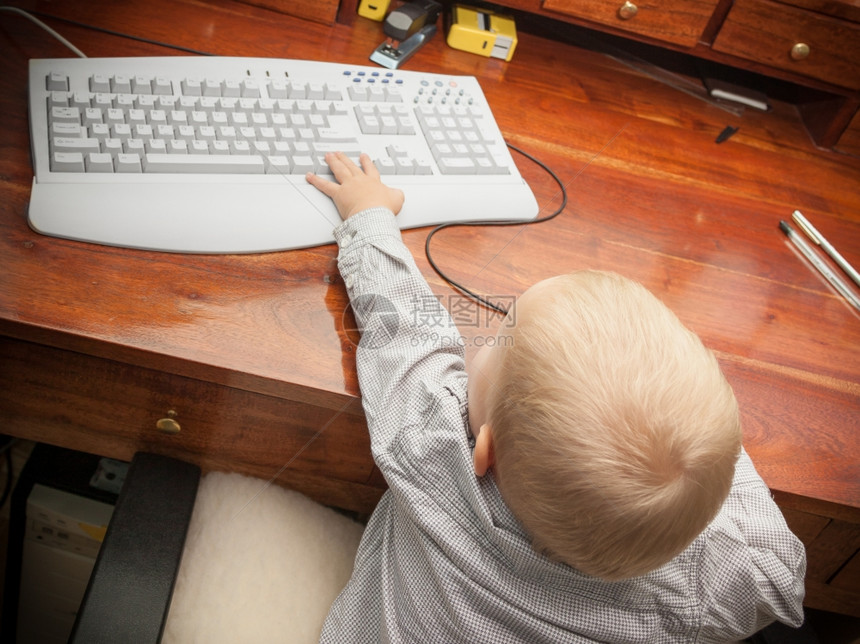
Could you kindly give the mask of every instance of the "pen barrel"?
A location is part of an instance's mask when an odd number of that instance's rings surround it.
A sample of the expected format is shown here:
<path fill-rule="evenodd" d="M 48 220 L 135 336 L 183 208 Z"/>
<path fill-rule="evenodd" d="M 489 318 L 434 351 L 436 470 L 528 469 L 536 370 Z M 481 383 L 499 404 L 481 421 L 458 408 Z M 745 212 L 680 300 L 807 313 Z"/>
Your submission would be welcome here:
<path fill-rule="evenodd" d="M 854 283 L 860 286 L 860 273 L 846 260 L 844 258 L 830 243 L 823 239 L 822 240 L 822 247 L 827 253 L 836 263 L 851 279 Z"/>
<path fill-rule="evenodd" d="M 799 210 L 795 210 L 792 214 L 792 218 L 806 235 L 816 244 L 820 246 L 851 279 L 856 284 L 860 287 L 860 274 L 854 268 L 827 240 L 806 218 Z M 789 234 L 787 230 L 781 226 L 786 222 L 781 222 L 780 227 L 787 234 Z M 791 228 L 785 223 L 786 228 Z"/>
<path fill-rule="evenodd" d="M 780 221 L 779 227 L 787 236 L 789 240 L 838 293 L 844 297 L 850 304 L 860 312 L 860 298 L 852 291 L 851 287 L 842 280 L 801 236 L 799 236 L 785 221 Z"/>

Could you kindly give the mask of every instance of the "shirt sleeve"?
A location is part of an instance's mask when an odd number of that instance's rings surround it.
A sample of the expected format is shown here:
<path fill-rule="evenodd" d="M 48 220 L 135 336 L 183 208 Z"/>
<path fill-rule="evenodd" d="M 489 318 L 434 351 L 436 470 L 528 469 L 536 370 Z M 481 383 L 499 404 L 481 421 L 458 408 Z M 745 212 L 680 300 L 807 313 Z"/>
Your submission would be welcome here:
<path fill-rule="evenodd" d="M 748 636 L 776 620 L 798 628 L 803 622 L 804 579 L 806 570 L 806 555 L 804 546 L 790 530 L 764 482 L 757 473 L 749 456 L 742 450 L 737 465 L 732 489 L 723 509 L 706 532 L 712 554 L 702 572 L 700 593 L 705 605 L 703 632 L 705 641 L 711 641 L 727 633 Z"/>
<path fill-rule="evenodd" d="M 421 425 L 430 413 L 427 406 L 438 400 L 438 393 L 449 379 L 465 378 L 463 341 L 450 315 L 433 293 L 403 242 L 392 211 L 377 208 L 364 211 L 348 219 L 334 231 L 339 247 L 338 265 L 345 284 L 361 337 L 356 354 L 358 379 L 374 457 L 381 468 L 380 457 L 390 451 L 392 443 L 405 428 Z"/>

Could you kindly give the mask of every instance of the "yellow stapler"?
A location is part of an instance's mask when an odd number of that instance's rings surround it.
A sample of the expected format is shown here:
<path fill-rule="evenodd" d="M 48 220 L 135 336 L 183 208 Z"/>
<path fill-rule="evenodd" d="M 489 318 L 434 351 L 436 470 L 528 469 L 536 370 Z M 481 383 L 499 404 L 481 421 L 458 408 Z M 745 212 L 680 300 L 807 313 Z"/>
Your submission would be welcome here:
<path fill-rule="evenodd" d="M 447 42 L 450 47 L 478 54 L 483 56 L 499 58 L 508 61 L 512 58 L 517 42 L 515 23 L 512 17 L 501 15 L 490 11 L 477 9 L 455 3 L 451 10 Z"/>
<path fill-rule="evenodd" d="M 360 0 L 360 1 L 357 11 L 358 15 L 380 22 L 384 20 L 390 4 L 390 0 Z"/>

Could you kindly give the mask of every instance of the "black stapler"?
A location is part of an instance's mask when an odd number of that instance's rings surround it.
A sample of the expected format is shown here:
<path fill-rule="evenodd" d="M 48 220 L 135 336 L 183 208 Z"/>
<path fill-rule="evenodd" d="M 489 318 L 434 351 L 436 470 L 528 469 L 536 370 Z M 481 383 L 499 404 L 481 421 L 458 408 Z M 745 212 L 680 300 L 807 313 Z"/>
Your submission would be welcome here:
<path fill-rule="evenodd" d="M 437 32 L 436 22 L 443 8 L 441 4 L 432 0 L 415 0 L 390 11 L 383 24 L 383 29 L 388 39 L 379 45 L 370 56 L 370 60 L 390 69 L 396 69 L 409 58 Z"/>

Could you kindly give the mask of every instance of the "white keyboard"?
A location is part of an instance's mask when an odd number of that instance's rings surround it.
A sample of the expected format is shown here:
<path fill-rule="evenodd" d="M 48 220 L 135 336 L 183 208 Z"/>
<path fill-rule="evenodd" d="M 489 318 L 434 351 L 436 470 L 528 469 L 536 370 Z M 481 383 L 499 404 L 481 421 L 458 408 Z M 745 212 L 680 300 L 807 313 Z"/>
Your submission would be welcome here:
<path fill-rule="evenodd" d="M 323 159 L 325 152 L 340 150 L 357 159 L 360 152 L 368 152 L 389 185 L 403 189 L 407 199 L 398 221 L 402 229 L 463 220 L 509 220 L 534 218 L 539 210 L 534 196 L 518 172 L 476 78 L 312 61 L 192 56 L 158 58 L 55 59 L 31 60 L 29 74 L 30 118 L 34 179 L 29 211 L 30 227 L 43 234 L 115 246 L 188 253 L 253 253 L 308 247 L 334 242 L 332 230 L 341 221 L 331 201 L 305 182 L 305 172 L 329 173 Z"/>

